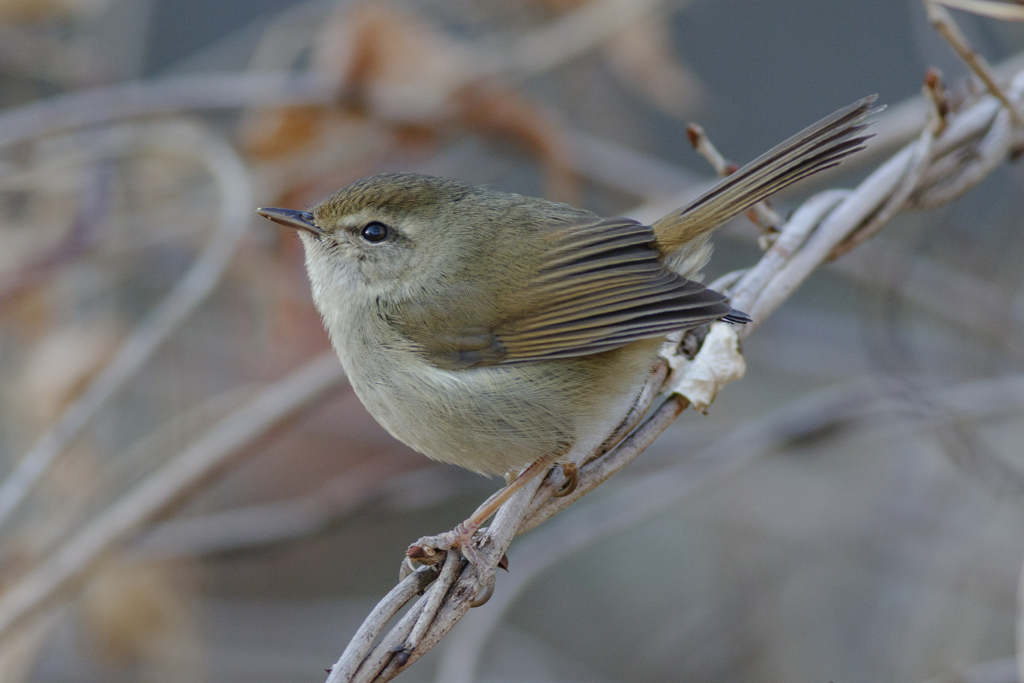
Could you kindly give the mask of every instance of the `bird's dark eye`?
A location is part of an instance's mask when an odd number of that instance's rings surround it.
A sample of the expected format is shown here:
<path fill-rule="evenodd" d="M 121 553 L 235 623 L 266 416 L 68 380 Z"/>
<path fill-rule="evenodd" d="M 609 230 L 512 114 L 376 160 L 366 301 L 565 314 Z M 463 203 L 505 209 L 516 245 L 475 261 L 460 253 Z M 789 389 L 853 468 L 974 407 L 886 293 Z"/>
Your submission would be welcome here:
<path fill-rule="evenodd" d="M 374 221 L 369 223 L 362 228 L 361 233 L 362 238 L 371 243 L 378 243 L 384 241 L 389 235 L 390 230 L 388 226 L 378 221 Z"/>

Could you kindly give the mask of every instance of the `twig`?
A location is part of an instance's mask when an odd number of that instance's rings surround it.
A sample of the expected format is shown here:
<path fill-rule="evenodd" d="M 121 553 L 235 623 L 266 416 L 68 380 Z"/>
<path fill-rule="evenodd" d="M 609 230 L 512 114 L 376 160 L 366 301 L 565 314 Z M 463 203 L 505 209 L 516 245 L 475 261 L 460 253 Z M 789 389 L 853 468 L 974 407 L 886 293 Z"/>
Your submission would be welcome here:
<path fill-rule="evenodd" d="M 246 73 L 180 76 L 146 82 L 132 82 L 64 95 L 10 110 L 0 115 L 0 148 L 25 139 L 152 114 L 191 110 L 237 108 L 257 105 L 263 107 L 337 103 L 341 94 L 333 80 L 319 73 L 293 74 Z M 655 11 L 665 0 L 602 0 L 584 6 L 539 29 L 510 40 L 505 48 L 488 45 L 477 46 L 475 68 L 467 71 L 455 88 L 498 76 L 522 79 L 538 75 L 596 46 L 621 29 L 624 24 Z"/>
<path fill-rule="evenodd" d="M 934 2 L 957 9 L 1005 21 L 1024 21 L 1024 7 L 1012 2 L 999 2 L 992 0 L 934 0 Z"/>
<path fill-rule="evenodd" d="M 900 253 L 893 245 L 867 242 L 829 266 L 868 285 L 877 286 L 878 263 L 898 263 L 907 276 L 899 294 L 917 306 L 974 332 L 991 330 L 1000 343 L 1024 354 L 1024 347 L 1017 340 L 1024 321 L 1010 312 L 1008 298 L 983 280 L 943 268 L 917 255 Z M 990 98 L 958 113 L 949 132 L 937 139 L 932 161 L 921 183 L 925 188 L 909 198 L 913 208 L 929 208 L 945 204 L 981 180 L 1006 157 L 1004 152 L 1016 143 L 1011 137 L 1008 114 L 1000 114 L 999 102 Z M 706 181 L 678 172 L 673 166 L 633 151 L 610 146 L 605 154 L 601 140 L 588 140 L 600 154 L 591 157 L 589 150 L 574 154 L 577 172 L 622 190 L 649 197 L 673 197 L 667 187 L 691 187 L 685 194 L 675 194 L 673 199 L 651 201 L 630 212 L 630 216 L 647 223 L 692 199 L 711 186 Z M 749 308 L 749 291 L 759 291 L 798 248 L 827 212 L 850 193 L 846 190 L 830 190 L 811 198 L 788 220 L 787 237 L 771 248 L 757 265 L 740 276 L 745 280 L 731 291 L 733 305 L 743 311 Z M 876 125 L 879 134 L 871 140 L 871 151 L 892 145 L 907 125 L 904 121 L 925 120 L 929 99 L 919 97 L 888 108 Z M 999 68 L 1024 67 L 1024 59 L 1017 57 Z M 925 82 L 934 90 L 942 86 L 930 71 Z M 947 112 L 936 93 L 932 98 L 932 109 Z M 712 287 L 732 288 L 733 282 L 715 282 Z M 731 234 L 746 237 L 746 232 L 732 229 Z M 578 151 L 576 136 L 569 137 Z M 860 154 L 851 161 L 862 161 Z"/>
<path fill-rule="evenodd" d="M 850 192 L 843 190 L 830 190 L 816 195 L 808 200 L 795 212 L 773 244 L 754 267 L 750 269 L 736 285 L 731 294 L 732 305 L 740 310 L 747 310 L 752 306 L 754 299 L 779 272 L 792 255 L 799 249 L 824 217 L 849 196 Z"/>
<path fill-rule="evenodd" d="M 431 586 L 427 600 L 410 634 L 406 639 L 401 649 L 397 654 L 397 663 L 400 667 L 406 664 L 410 653 L 417 649 L 424 635 L 436 616 L 444 598 L 452 586 L 463 560 L 460 552 L 449 550 L 439 577 Z"/>
<path fill-rule="evenodd" d="M 100 97 L 92 100 L 78 100 L 79 104 L 89 105 L 80 113 L 73 110 L 78 108 L 63 101 L 59 103 L 58 115 L 48 119 L 45 115 L 37 121 L 24 118 L 20 122 L 17 118 L 9 120 L 0 115 L 0 140 L 8 140 L 2 133 L 4 124 L 13 122 L 15 131 L 20 130 L 22 135 L 42 134 L 72 127 L 101 122 L 108 119 L 115 120 L 124 116 L 132 116 L 154 111 L 169 111 L 181 108 L 216 107 L 232 107 L 241 105 L 231 103 L 231 97 L 236 97 L 236 102 L 251 96 L 253 101 L 264 105 L 267 101 L 265 97 L 255 95 L 257 89 L 233 95 L 223 89 L 208 87 L 196 101 L 200 103 L 193 106 L 174 101 L 174 97 L 168 97 L 161 109 L 159 99 L 140 97 L 127 97 L 122 102 L 123 108 L 119 110 L 115 108 L 105 109 Z M 790 280 L 795 288 L 801 277 L 802 269 L 785 269 L 793 254 L 801 253 L 809 238 L 817 237 L 815 230 L 821 230 L 820 224 L 831 208 L 837 205 L 843 205 L 846 210 L 853 211 L 846 203 L 853 195 L 848 193 L 820 199 L 821 204 L 812 211 L 809 208 L 802 218 L 804 225 L 792 225 L 796 220 L 796 214 L 787 227 L 793 228 L 788 234 L 787 246 L 775 252 L 772 256 L 773 261 L 760 268 L 761 263 L 742 277 L 747 279 L 752 273 L 757 273 L 757 277 L 748 282 L 741 281 L 736 291 L 747 296 L 752 303 L 769 287 L 778 287 L 782 281 Z M 654 422 L 649 421 L 626 443 L 631 444 L 610 453 L 608 457 L 595 461 L 586 473 L 591 489 L 623 466 L 643 449 L 640 444 L 648 443 L 685 408 L 685 403 L 680 404 L 681 399 L 674 397 L 660 407 L 654 416 Z M 420 629 L 421 640 L 414 653 L 417 658 L 443 635 L 465 610 L 466 603 L 471 599 L 477 578 L 473 574 L 473 568 L 459 579 L 456 585 L 461 591 L 451 591 L 449 600 L 443 605 L 433 624 Z M 513 533 L 537 523 L 558 511 L 545 508 L 549 501 L 548 494 L 557 482 L 546 482 L 532 500 L 527 496 L 516 502 L 521 508 L 504 510 L 491 528 L 495 533 L 506 534 L 510 542 Z M 405 666 L 406 662 L 400 663 L 393 650 L 396 642 L 400 644 L 407 634 L 416 632 L 417 624 L 428 623 L 423 617 L 422 606 L 425 602 L 411 610 L 408 624 L 391 632 L 386 638 L 389 645 L 379 652 L 380 664 L 387 662 L 388 669 L 384 672 L 375 674 L 372 670 L 377 664 L 370 666 L 368 661 L 363 675 L 383 677 L 388 671 L 393 672 Z M 288 95 L 277 95 L 283 103 L 294 104 L 297 98 L 308 97 L 310 102 L 329 101 L 330 90 L 321 83 L 315 83 L 312 77 L 309 82 L 310 88 L 307 92 L 298 86 L 294 99 Z M 981 154 L 981 160 L 993 166 L 1001 161 L 1000 150 L 1004 153 L 1012 136 L 1008 133 L 997 138 L 985 135 L 983 139 L 991 146 Z M 958 163 L 951 167 L 944 167 L 942 179 L 947 177 L 959 179 L 971 174 L 983 174 L 984 166 L 969 159 L 964 163 Z M 941 156 L 954 147 L 950 138 L 935 139 L 931 153 L 932 161 L 950 160 L 951 154 L 945 157 Z M 933 170 L 937 167 L 933 163 L 925 164 L 921 162 L 914 164 L 911 159 L 906 161 L 903 175 L 892 176 L 893 183 L 888 187 L 890 194 L 886 195 L 891 199 L 894 187 L 907 187 L 906 169 L 919 165 L 926 166 Z M 77 574 L 72 573 L 65 581 L 54 584 L 50 595 L 39 598 L 42 604 L 52 599 L 58 590 L 68 585 L 84 574 L 88 566 L 88 558 L 82 564 L 86 569 L 76 569 Z M 992 103 L 992 115 L 985 126 L 988 130 L 994 130 L 1000 116 L 1008 119 L 1009 113 L 999 107 L 997 103 Z M 403 599 L 399 597 L 392 598 L 388 604 L 396 610 L 416 593 L 414 592 Z M 965 149 L 973 150 L 978 143 L 976 139 L 969 136 L 960 142 Z M 955 117 L 951 128 L 977 108 L 972 107 L 969 111 Z M 927 187 L 932 177 L 926 171 L 918 182 Z M 923 201 L 934 196 L 926 193 L 912 199 L 912 202 Z M 500 557 L 500 543 L 496 543 L 489 552 Z M 63 548 L 54 558 L 67 557 L 68 547 Z M 837 230 L 830 238 L 834 246 L 836 237 L 842 239 L 841 231 Z M 422 569 L 419 577 L 429 577 L 432 571 L 428 569 Z M 5 599 L 0 601 L 0 617 L 4 614 L 3 609 L 8 603 Z M 25 584 L 17 582 L 11 589 L 21 589 Z M 259 77 L 253 77 L 249 84 L 258 85 Z M 43 568 L 53 569 L 55 565 L 53 560 Z M 765 316 L 775 308 L 766 305 Z M 961 183 L 959 192 L 970 186 Z M 185 483 L 176 495 L 184 495 L 179 492 L 189 486 Z M 135 530 L 125 532 L 122 536 L 130 536 Z M 204 83 L 205 88 L 215 81 L 211 80 Z M 290 81 L 286 86 L 295 85 L 298 81 Z M 191 76 L 193 85 L 200 82 Z M 17 110 L 24 117 L 26 110 Z M 335 370 L 338 364 L 331 357 Z M 859 196 L 863 200 L 869 194 L 863 194 Z M 853 220 L 855 230 L 859 222 Z M 35 129 L 37 133 L 24 133 Z M 571 51 L 563 51 L 563 54 L 571 54 Z M 629 450 L 638 446 L 640 450 Z M 90 525 L 87 532 L 94 528 Z M 816 253 L 822 254 L 819 248 Z M 383 622 L 379 628 L 385 627 Z M 117 543 L 116 539 L 110 543 Z M 37 112 L 43 112 L 42 108 Z M 38 127 L 32 128 L 38 123 Z"/>
<path fill-rule="evenodd" d="M 704 157 L 720 177 L 725 177 L 740 169 L 738 165 L 727 161 L 725 157 L 719 152 L 705 133 L 701 126 L 691 123 L 687 129 L 688 140 L 697 152 Z M 753 205 L 748 211 L 752 221 L 765 231 L 773 232 L 777 231 L 778 226 L 783 222 L 781 218 L 764 200 Z M 770 245 L 764 244 L 764 249 Z"/>
<path fill-rule="evenodd" d="M 193 110 L 235 108 L 253 105 L 270 106 L 305 104 L 328 104 L 336 99 L 336 94 L 327 80 L 316 74 L 232 74 L 175 76 L 149 82 L 138 81 L 67 94 L 16 108 L 0 114 L 0 148 L 28 139 L 79 128 L 117 122 L 146 115 Z"/>
<path fill-rule="evenodd" d="M 218 225 L 207 244 L 190 269 L 127 338 L 113 358 L 96 376 L 18 463 L 0 486 L 0 527 L 5 523 L 59 456 L 99 412 L 101 408 L 129 382 L 168 337 L 215 288 L 234 253 L 251 219 L 254 202 L 246 166 L 234 150 L 219 137 L 198 126 L 174 123 L 138 126 L 114 131 L 102 148 L 123 154 L 145 149 L 202 159 L 220 190 L 222 199 Z"/>
<path fill-rule="evenodd" d="M 914 146 L 900 183 L 869 220 L 837 245 L 828 256 L 829 261 L 842 256 L 858 246 L 875 234 L 899 211 L 904 207 L 908 199 L 918 186 L 932 158 L 936 124 L 927 126 Z"/>
<path fill-rule="evenodd" d="M 192 492 L 232 465 L 235 459 L 244 454 L 246 447 L 342 383 L 344 375 L 334 354 L 330 352 L 317 357 L 290 375 L 266 388 L 250 402 L 215 425 L 196 442 L 162 466 L 88 524 L 30 573 L 8 587 L 0 597 L 0 640 L 8 636 L 12 629 L 82 580 L 104 555 L 139 532 L 144 526 L 176 506 Z"/>
<path fill-rule="evenodd" d="M 370 652 L 362 662 L 356 662 L 358 668 L 350 678 L 335 677 L 333 668 L 328 678 L 331 683 L 343 681 L 351 681 L 351 683 L 369 683 L 390 669 L 391 676 L 395 675 L 400 667 L 396 660 L 396 656 L 401 649 L 401 645 L 412 630 L 421 614 L 428 597 L 423 595 L 413 606 Z M 346 661 L 345 670 L 349 669 Z"/>
<path fill-rule="evenodd" d="M 924 157 L 920 141 L 905 148 L 871 174 L 826 217 L 800 250 L 785 263 L 776 275 L 744 310 L 754 318 L 754 325 L 745 325 L 740 334 L 747 336 L 758 323 L 786 299 L 803 279 L 834 251 L 836 247 L 858 231 L 887 204 L 899 187 L 905 191 L 908 173 L 912 172 L 921 193 L 928 193 L 929 174 L 917 161 Z M 1001 110 L 998 101 L 985 96 L 969 109 L 953 118 L 943 134 L 928 144 L 928 154 L 937 161 L 958 147 L 970 149 L 972 153 L 961 152 L 962 163 L 956 168 L 960 175 L 942 179 L 962 193 L 967 187 L 962 179 L 980 180 L 975 172 L 976 167 L 990 168 L 1007 156 L 1013 140 L 1010 136 L 996 134 L 995 143 L 978 147 L 987 137 L 977 138 L 978 133 L 991 129 Z M 1015 78 L 1012 91 L 1018 98 L 1024 89 L 1024 72 Z M 961 118 L 970 120 L 971 126 L 959 126 Z M 908 195 L 910 205 L 917 205 L 914 195 Z M 871 223 L 873 231 L 881 224 Z M 886 214 L 893 215 L 891 208 Z"/>
<path fill-rule="evenodd" d="M 929 69 L 926 74 L 923 90 L 933 105 L 933 111 L 913 150 L 907 169 L 900 184 L 867 223 L 854 232 L 841 243 L 834 248 L 828 259 L 834 260 L 847 253 L 862 244 L 884 226 L 896 213 L 904 208 L 911 196 L 920 185 L 933 159 L 935 138 L 946 130 L 949 111 L 945 93 L 938 72 L 934 69 Z"/>
<path fill-rule="evenodd" d="M 741 331 L 742 336 L 747 336 L 783 302 L 825 260 L 835 247 L 876 211 L 902 179 L 913 152 L 913 148 L 906 148 L 874 172 L 825 217 L 816 230 L 765 285 L 761 291 L 750 297 L 752 301 L 744 309 L 753 319 L 754 323 L 745 325 Z M 783 235 L 787 232 L 788 225 L 782 228 Z"/>
<path fill-rule="evenodd" d="M 243 385 L 195 403 L 185 411 L 166 420 L 158 427 L 119 455 L 105 471 L 103 479 L 89 497 L 92 501 L 110 493 L 110 485 L 117 481 L 128 479 L 131 471 L 138 472 L 144 462 L 159 462 L 158 456 L 172 454 L 180 448 L 181 435 L 187 433 L 198 433 L 236 409 L 256 393 L 255 387 Z M 82 500 L 63 507 L 50 523 L 35 531 L 31 537 L 31 548 L 22 550 L 23 562 L 38 562 L 71 536 L 81 526 L 86 507 L 91 500 Z"/>
<path fill-rule="evenodd" d="M 413 476 L 422 474 L 422 465 L 406 460 L 375 458 L 364 465 L 346 470 L 343 474 L 329 480 L 312 492 L 291 499 L 169 520 L 149 531 L 134 550 L 148 558 L 159 557 L 191 557 L 276 543 L 312 535 L 354 511 L 383 498 L 392 500 L 412 484 L 402 473 L 415 466 Z M 427 486 L 441 483 L 431 481 Z"/>
<path fill-rule="evenodd" d="M 353 637 L 337 663 L 332 668 L 327 683 L 349 680 L 365 657 L 382 630 L 404 604 L 421 592 L 437 578 L 439 570 L 432 566 L 423 566 L 408 576 L 392 589 L 370 614 Z"/>
<path fill-rule="evenodd" d="M 927 209 L 947 203 L 973 187 L 989 174 L 1017 146 L 1024 131 L 1016 131 L 1018 138 L 1014 138 L 1009 112 L 1002 107 L 993 107 L 981 140 L 964 143 L 963 148 L 953 148 L 940 155 L 940 149 L 935 151 L 936 160 L 926 172 L 916 193 L 908 199 L 913 208 Z M 1018 76 L 1012 84 L 1011 95 L 1018 99 L 1024 91 L 1024 78 Z M 999 104 L 993 99 L 988 103 Z M 982 110 L 982 102 L 977 107 Z"/>
<path fill-rule="evenodd" d="M 950 112 L 950 103 L 942 79 L 941 72 L 933 67 L 927 70 L 924 81 L 923 93 L 932 104 L 932 116 L 936 119 L 933 126 L 935 135 L 939 135 L 945 130 L 947 123 L 947 118 Z"/>
<path fill-rule="evenodd" d="M 71 93 L 0 112 L 0 148 L 22 140 L 53 134 L 77 128 L 107 124 L 147 115 L 185 111 L 242 108 L 256 106 L 328 105 L 337 102 L 338 94 L 331 80 L 317 73 L 296 74 L 282 73 L 230 73 L 177 76 L 147 81 L 138 81 Z M 868 158 L 905 141 L 908 136 L 917 134 L 927 115 L 928 103 L 921 98 L 914 98 L 892 108 L 877 127 L 876 136 L 862 157 Z M 701 192 L 695 187 L 650 207 L 648 222 L 685 203 Z M 1024 54 L 1007 60 L 995 69 L 999 72 L 1016 74 L 1024 65 Z"/>
<path fill-rule="evenodd" d="M 686 399 L 678 395 L 672 395 L 634 432 L 618 447 L 602 458 L 580 469 L 580 479 L 576 488 L 570 495 L 556 498 L 539 499 L 527 520 L 517 533 L 524 533 L 566 508 L 587 493 L 621 470 L 644 451 L 656 438 L 662 434 L 689 405 Z"/>
<path fill-rule="evenodd" d="M 867 141 L 867 149 L 850 158 L 839 167 L 822 171 L 814 177 L 824 179 L 844 171 L 853 166 L 860 166 L 886 159 L 893 149 L 897 149 L 919 136 L 923 126 L 926 125 L 933 106 L 925 97 L 918 96 L 889 107 L 872 127 L 873 137 Z M 645 202 L 626 213 L 627 217 L 649 224 L 668 213 L 687 204 L 712 186 L 711 181 L 697 186 L 690 185 L 679 191 L 663 196 L 648 196 Z M 985 104 L 978 103 L 957 113 L 956 123 L 965 134 L 981 136 L 990 127 L 992 119 L 999 110 L 999 101 L 985 100 Z M 1020 53 L 1001 63 L 996 70 L 1009 81 L 1024 69 L 1024 53 Z M 934 154 L 938 157 L 944 153 L 942 146 L 943 141 L 952 146 L 964 144 L 963 140 L 956 140 L 944 134 Z M 790 189 L 783 189 L 779 195 L 785 195 Z"/>
<path fill-rule="evenodd" d="M 553 68 L 592 49 L 610 37 L 620 32 L 624 26 L 656 11 L 666 0 L 598 0 L 582 4 L 579 8 L 540 28 L 513 39 L 509 48 L 493 51 L 496 61 L 485 65 L 481 72 L 488 75 L 499 73 L 515 78 L 525 78 L 549 71 Z"/>
<path fill-rule="evenodd" d="M 70 129 L 116 122 L 140 116 L 190 110 L 225 109 L 264 106 L 328 105 L 337 101 L 338 94 L 331 80 L 318 74 L 233 73 L 225 74 L 176 76 L 144 82 L 133 82 L 68 94 L 8 110 L 0 114 L 0 148 L 25 139 L 58 133 Z M 629 160 L 644 173 L 644 180 L 604 162 L 617 148 L 581 133 L 579 137 L 571 136 L 570 141 L 578 151 L 575 170 L 607 184 L 644 196 L 669 195 L 668 188 L 688 187 L 685 192 L 673 194 L 656 203 L 634 210 L 635 217 L 648 223 L 694 198 L 708 186 L 696 186 L 688 174 L 678 176 L 686 182 L 672 180 L 679 174 L 678 169 L 629 149 Z M 868 149 L 851 163 L 861 163 L 917 133 L 926 117 L 927 102 L 920 97 L 890 108 L 877 127 L 876 135 Z M 1024 63 L 1024 54 L 1002 63 L 997 70 L 1006 73 L 1017 72 Z M 662 173 L 670 174 L 658 182 L 648 182 L 647 177 L 658 177 Z"/>
<path fill-rule="evenodd" d="M 1016 104 L 1005 92 L 993 70 L 982 56 L 977 53 L 972 49 L 956 23 L 946 10 L 933 0 L 924 0 L 925 8 L 932 25 L 950 44 L 957 53 L 982 81 L 986 86 L 989 92 L 998 99 L 1010 114 L 1017 126 L 1024 129 L 1024 117 Z"/>

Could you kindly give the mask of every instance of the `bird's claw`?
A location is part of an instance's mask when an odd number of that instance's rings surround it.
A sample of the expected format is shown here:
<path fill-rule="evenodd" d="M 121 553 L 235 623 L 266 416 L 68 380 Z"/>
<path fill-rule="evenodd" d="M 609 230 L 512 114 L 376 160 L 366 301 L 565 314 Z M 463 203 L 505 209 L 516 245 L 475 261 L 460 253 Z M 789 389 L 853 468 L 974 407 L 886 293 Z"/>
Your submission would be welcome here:
<path fill-rule="evenodd" d="M 468 604 L 472 608 L 479 607 L 487 603 L 493 595 L 495 587 L 495 577 L 492 571 L 488 581 L 480 585 L 474 599 Z"/>
<path fill-rule="evenodd" d="M 555 497 L 563 497 L 572 493 L 577 487 L 579 480 L 579 466 L 574 462 L 569 462 L 559 463 L 565 480 L 561 486 L 551 494 Z"/>
<path fill-rule="evenodd" d="M 407 550 L 400 569 L 400 579 L 404 579 L 423 565 L 436 565 L 443 561 L 448 551 L 458 548 L 469 563 L 476 567 L 480 575 L 478 590 L 470 606 L 475 607 L 486 603 L 493 593 L 495 580 L 494 567 L 489 567 L 481 551 L 481 547 L 490 541 L 490 537 L 484 528 L 480 534 L 470 533 L 461 525 L 454 530 L 440 535 L 423 537 L 411 545 Z M 503 554 L 496 566 L 508 571 L 508 555 Z"/>

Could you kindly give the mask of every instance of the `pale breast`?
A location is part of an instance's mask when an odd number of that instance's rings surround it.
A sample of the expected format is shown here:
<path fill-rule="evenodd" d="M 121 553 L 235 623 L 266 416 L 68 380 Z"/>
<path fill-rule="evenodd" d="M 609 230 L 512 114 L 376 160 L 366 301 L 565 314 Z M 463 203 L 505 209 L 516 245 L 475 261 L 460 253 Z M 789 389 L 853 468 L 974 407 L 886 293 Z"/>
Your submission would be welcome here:
<path fill-rule="evenodd" d="M 622 421 L 646 378 L 661 342 L 646 340 L 614 351 L 577 358 L 456 370 L 440 370 L 412 353 L 391 349 L 385 355 L 366 348 L 339 350 L 356 393 L 373 416 L 396 438 L 437 461 L 456 464 L 483 474 L 516 473 L 543 456 L 562 457 L 581 441 L 596 446 Z"/>

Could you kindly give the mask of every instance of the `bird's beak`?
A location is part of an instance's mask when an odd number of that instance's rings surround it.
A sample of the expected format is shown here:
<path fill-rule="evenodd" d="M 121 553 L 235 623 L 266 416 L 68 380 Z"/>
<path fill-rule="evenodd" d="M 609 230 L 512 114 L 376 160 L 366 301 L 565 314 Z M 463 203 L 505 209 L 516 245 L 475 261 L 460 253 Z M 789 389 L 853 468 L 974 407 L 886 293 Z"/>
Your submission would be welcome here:
<path fill-rule="evenodd" d="M 311 212 L 280 208 L 257 208 L 256 212 L 260 215 L 272 221 L 291 228 L 305 231 L 317 237 L 323 236 L 323 231 L 313 223 L 314 218 Z"/>

